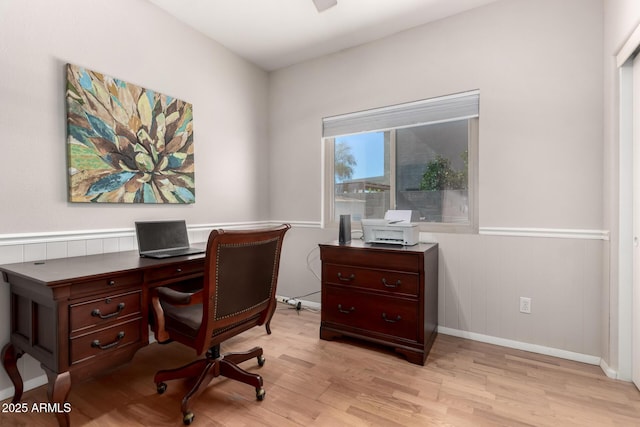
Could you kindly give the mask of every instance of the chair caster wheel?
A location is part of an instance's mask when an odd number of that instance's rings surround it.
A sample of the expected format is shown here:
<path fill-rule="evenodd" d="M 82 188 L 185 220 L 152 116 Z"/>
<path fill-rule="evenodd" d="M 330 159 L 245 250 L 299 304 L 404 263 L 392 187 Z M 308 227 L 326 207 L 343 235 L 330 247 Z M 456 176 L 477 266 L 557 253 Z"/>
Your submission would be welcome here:
<path fill-rule="evenodd" d="M 162 394 L 166 391 L 167 387 L 167 384 L 162 382 L 157 384 L 157 392 L 158 394 Z"/>
<path fill-rule="evenodd" d="M 187 412 L 183 417 L 183 424 L 186 425 L 190 425 L 193 421 L 195 417 L 193 413 L 191 412 Z"/>
<path fill-rule="evenodd" d="M 263 355 L 259 355 L 257 359 L 258 359 L 258 364 L 260 367 L 264 366 L 266 360 L 264 356 Z"/>
<path fill-rule="evenodd" d="M 256 397 L 258 401 L 263 401 L 265 397 L 266 392 L 264 388 L 261 387 L 256 389 Z"/>

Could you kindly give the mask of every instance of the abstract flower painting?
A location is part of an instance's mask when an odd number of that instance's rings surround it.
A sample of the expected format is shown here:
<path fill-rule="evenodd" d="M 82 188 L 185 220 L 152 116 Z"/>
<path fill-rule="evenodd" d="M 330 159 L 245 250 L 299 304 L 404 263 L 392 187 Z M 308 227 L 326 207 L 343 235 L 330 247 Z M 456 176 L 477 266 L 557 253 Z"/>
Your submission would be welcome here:
<path fill-rule="evenodd" d="M 69 170 L 69 201 L 74 202 L 131 203 L 159 204 L 164 203 L 195 203 L 193 124 L 191 104 L 78 66 L 67 64 L 66 104 L 67 108 L 67 138 Z"/>

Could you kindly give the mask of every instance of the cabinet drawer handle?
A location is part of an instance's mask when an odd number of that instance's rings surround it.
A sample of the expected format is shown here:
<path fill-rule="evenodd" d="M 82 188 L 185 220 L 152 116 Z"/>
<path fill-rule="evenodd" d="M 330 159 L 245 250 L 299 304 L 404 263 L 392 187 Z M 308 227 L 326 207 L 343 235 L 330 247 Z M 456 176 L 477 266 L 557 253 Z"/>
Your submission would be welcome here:
<path fill-rule="evenodd" d="M 355 278 L 355 274 L 352 274 L 348 277 L 343 277 L 341 273 L 339 271 L 337 274 L 338 279 L 345 282 L 353 281 Z"/>
<path fill-rule="evenodd" d="M 108 282 L 108 286 L 114 286 L 116 284 L 115 280 L 111 280 Z"/>
<path fill-rule="evenodd" d="M 106 350 L 111 348 L 117 346 L 120 342 L 125 336 L 125 333 L 122 331 L 120 331 L 117 336 L 116 340 L 113 342 L 109 344 L 103 345 L 101 345 L 99 340 L 95 340 L 91 343 L 91 347 L 95 348 L 99 348 L 101 350 Z"/>
<path fill-rule="evenodd" d="M 338 304 L 338 311 L 345 314 L 349 314 L 354 311 L 355 311 L 355 307 L 352 306 L 351 308 L 347 309 L 343 309 L 341 304 Z"/>
<path fill-rule="evenodd" d="M 115 312 L 105 315 L 101 314 L 101 313 L 100 309 L 94 309 L 91 314 L 91 315 L 95 317 L 99 317 L 101 319 L 108 319 L 116 316 L 120 314 L 125 307 L 125 304 L 126 303 L 122 302 L 118 304 Z"/>
<path fill-rule="evenodd" d="M 401 280 L 398 279 L 395 283 L 391 284 L 386 281 L 386 278 L 382 278 L 382 282 L 385 287 L 390 288 L 396 288 L 400 286 L 401 284 Z"/>
<path fill-rule="evenodd" d="M 387 322 L 391 323 L 395 323 L 401 320 L 401 316 L 399 315 L 397 315 L 395 319 L 391 319 L 387 318 L 386 312 L 385 314 L 383 311 L 382 315 L 382 319 Z"/>
<path fill-rule="evenodd" d="M 179 273 L 183 272 L 182 271 L 182 268 L 176 268 L 176 272 Z"/>

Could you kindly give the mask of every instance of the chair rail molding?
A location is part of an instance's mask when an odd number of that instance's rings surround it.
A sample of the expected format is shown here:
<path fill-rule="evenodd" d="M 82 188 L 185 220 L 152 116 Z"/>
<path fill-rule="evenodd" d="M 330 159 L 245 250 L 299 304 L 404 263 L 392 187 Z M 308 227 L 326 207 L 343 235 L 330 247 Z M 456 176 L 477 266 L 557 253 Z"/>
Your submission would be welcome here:
<path fill-rule="evenodd" d="M 479 227 L 479 234 L 483 235 L 500 236 L 527 237 L 557 238 L 572 239 L 601 240 L 609 241 L 610 230 L 584 229 L 567 229 L 545 228 L 521 228 L 499 227 Z"/>
<path fill-rule="evenodd" d="M 135 228 L 125 228 L 90 230 L 57 231 L 47 232 L 0 234 L 0 246 L 7 246 L 70 241 L 117 238 L 128 237 L 135 237 Z M 609 241 L 609 230 L 586 229 L 529 228 L 521 227 L 492 227 L 480 227 L 478 234 L 490 236 L 534 237 L 597 240 Z M 193 232 L 206 232 L 219 228 L 247 228 L 259 226 L 269 226 L 284 223 L 288 223 L 297 228 L 322 228 L 320 221 L 316 221 L 264 220 L 265 221 L 228 222 L 188 225 L 188 231 Z"/>
<path fill-rule="evenodd" d="M 132 226 L 131 228 L 125 228 L 90 230 L 57 231 L 49 232 L 25 233 L 0 234 L 0 246 L 5 246 L 60 242 L 84 240 L 107 239 L 127 237 L 135 237 L 135 230 Z M 209 232 L 214 229 L 225 228 L 233 229 L 259 227 L 281 224 L 286 222 L 290 224 L 294 227 L 305 228 L 318 228 L 320 223 L 309 221 L 277 221 L 269 220 L 267 221 L 229 222 L 188 225 L 188 231 L 193 232 Z"/>

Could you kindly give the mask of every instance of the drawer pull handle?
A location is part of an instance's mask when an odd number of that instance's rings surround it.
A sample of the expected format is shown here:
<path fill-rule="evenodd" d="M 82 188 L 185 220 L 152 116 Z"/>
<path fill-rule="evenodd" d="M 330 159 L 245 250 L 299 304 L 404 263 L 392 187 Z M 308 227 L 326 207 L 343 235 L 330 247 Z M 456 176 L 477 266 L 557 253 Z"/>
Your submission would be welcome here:
<path fill-rule="evenodd" d="M 351 308 L 347 309 L 343 309 L 341 304 L 338 304 L 338 311 L 345 314 L 349 314 L 354 311 L 355 311 L 355 307 L 352 306 Z"/>
<path fill-rule="evenodd" d="M 108 283 L 109 286 L 114 286 L 116 284 L 115 280 L 110 280 Z"/>
<path fill-rule="evenodd" d="M 115 312 L 105 315 L 101 313 L 100 309 L 94 309 L 91 314 L 91 315 L 95 317 L 99 317 L 101 319 L 108 319 L 119 315 L 125 307 L 125 304 L 126 303 L 122 302 L 118 304 Z"/>
<path fill-rule="evenodd" d="M 182 271 L 182 268 L 176 268 L 176 272 L 179 273 L 183 272 Z"/>
<path fill-rule="evenodd" d="M 386 281 L 386 278 L 382 278 L 382 282 L 385 287 L 390 288 L 396 288 L 400 286 L 401 284 L 401 280 L 398 279 L 395 283 L 391 284 Z"/>
<path fill-rule="evenodd" d="M 386 312 L 385 314 L 383 311 L 382 315 L 382 319 L 387 322 L 391 323 L 395 323 L 401 320 L 401 316 L 399 315 L 397 315 L 395 319 L 391 319 L 387 318 Z"/>
<path fill-rule="evenodd" d="M 120 342 L 125 336 L 125 333 L 122 331 L 120 331 L 117 336 L 116 340 L 113 342 L 109 344 L 103 345 L 101 345 L 99 340 L 95 340 L 91 343 L 91 347 L 95 348 L 99 348 L 101 350 L 106 350 L 111 348 L 117 346 Z"/>
<path fill-rule="evenodd" d="M 348 277 L 343 277 L 341 273 L 339 271 L 337 274 L 338 279 L 345 282 L 353 281 L 355 278 L 355 274 L 352 274 Z"/>

